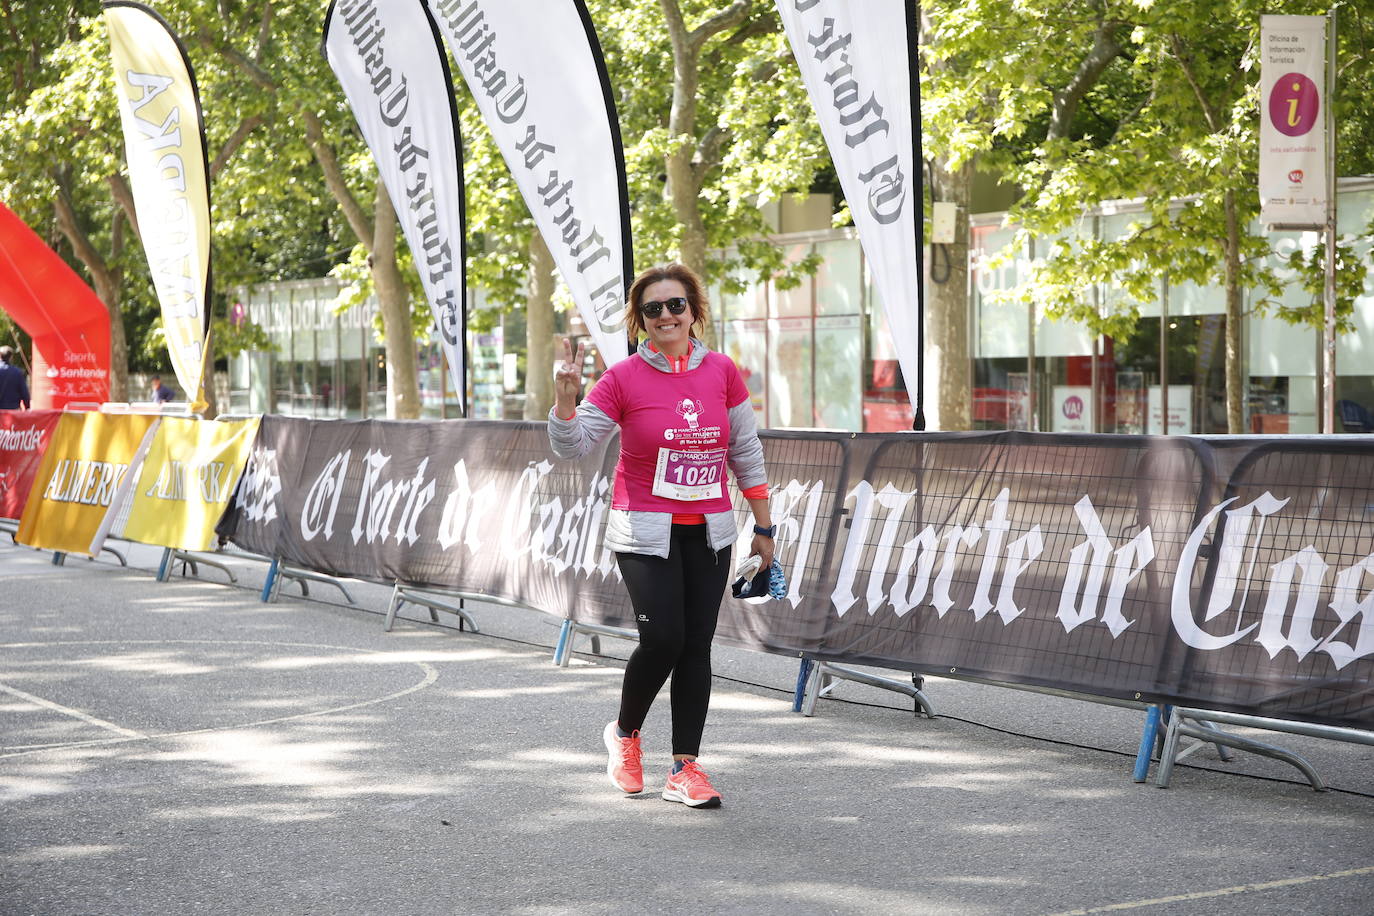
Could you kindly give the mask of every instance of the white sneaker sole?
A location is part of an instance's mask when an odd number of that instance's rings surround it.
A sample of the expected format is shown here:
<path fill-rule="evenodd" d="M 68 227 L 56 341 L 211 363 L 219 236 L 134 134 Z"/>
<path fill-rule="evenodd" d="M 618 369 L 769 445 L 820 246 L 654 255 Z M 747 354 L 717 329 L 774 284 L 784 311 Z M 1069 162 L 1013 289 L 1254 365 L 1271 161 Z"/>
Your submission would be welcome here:
<path fill-rule="evenodd" d="M 714 796 L 703 799 L 695 800 L 675 790 L 665 788 L 662 794 L 664 800 L 675 802 L 679 802 L 691 807 L 702 807 L 706 808 L 717 807 L 721 806 L 721 796 Z"/>
<path fill-rule="evenodd" d="M 616 778 L 615 771 L 619 757 L 619 739 L 615 732 L 615 722 L 609 722 L 603 731 L 603 741 L 608 753 L 607 775 L 613 786 L 626 794 L 637 794 L 643 791 L 642 785 L 637 789 L 624 787 Z"/>

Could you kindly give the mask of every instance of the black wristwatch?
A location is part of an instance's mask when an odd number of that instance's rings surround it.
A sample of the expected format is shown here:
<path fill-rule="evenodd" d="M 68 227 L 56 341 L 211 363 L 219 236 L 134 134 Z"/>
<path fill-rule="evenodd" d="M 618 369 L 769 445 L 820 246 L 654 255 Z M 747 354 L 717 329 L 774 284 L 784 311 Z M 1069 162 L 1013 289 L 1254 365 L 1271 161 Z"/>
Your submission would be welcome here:
<path fill-rule="evenodd" d="M 777 529 L 776 524 L 768 527 L 765 527 L 755 524 L 753 528 L 754 533 L 760 535 L 770 538 L 775 538 Z"/>

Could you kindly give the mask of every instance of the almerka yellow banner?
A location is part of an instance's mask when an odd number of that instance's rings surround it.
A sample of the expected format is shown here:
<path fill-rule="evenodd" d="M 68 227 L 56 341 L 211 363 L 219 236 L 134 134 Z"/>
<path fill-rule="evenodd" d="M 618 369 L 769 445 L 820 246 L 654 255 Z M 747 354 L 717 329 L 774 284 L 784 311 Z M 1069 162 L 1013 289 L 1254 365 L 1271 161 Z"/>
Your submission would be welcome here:
<path fill-rule="evenodd" d="M 167 344 L 177 379 L 194 405 L 203 405 L 203 355 L 209 323 L 210 255 L 210 216 L 207 160 L 201 112 L 194 75 L 179 41 L 156 13 L 139 3 L 109 0 L 103 4 L 110 42 L 133 196 L 142 240 L 160 305 Z"/>
<path fill-rule="evenodd" d="M 257 434 L 259 419 L 210 422 L 166 416 L 155 433 L 133 490 L 131 511 L 122 533 L 129 540 L 187 550 L 206 550 L 212 547 L 215 527 L 234 492 Z"/>
<path fill-rule="evenodd" d="M 21 543 L 41 549 L 92 555 L 92 546 L 116 494 L 149 429 L 159 420 L 157 416 L 133 414 L 72 413 L 61 416 L 34 482 L 15 538 Z"/>

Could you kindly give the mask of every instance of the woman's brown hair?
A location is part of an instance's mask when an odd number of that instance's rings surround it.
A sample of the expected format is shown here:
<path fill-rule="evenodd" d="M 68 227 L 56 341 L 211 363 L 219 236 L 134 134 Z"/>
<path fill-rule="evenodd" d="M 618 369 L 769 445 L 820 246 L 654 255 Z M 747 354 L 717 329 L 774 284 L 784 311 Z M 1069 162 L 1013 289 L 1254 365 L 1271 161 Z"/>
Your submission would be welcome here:
<path fill-rule="evenodd" d="M 675 280 L 683 286 L 692 316 L 692 328 L 704 328 L 710 319 L 709 306 L 701 280 L 691 269 L 680 263 L 670 263 L 646 269 L 637 276 L 630 288 L 624 322 L 627 334 L 634 340 L 647 334 L 640 308 L 647 288 L 655 283 L 666 280 Z"/>

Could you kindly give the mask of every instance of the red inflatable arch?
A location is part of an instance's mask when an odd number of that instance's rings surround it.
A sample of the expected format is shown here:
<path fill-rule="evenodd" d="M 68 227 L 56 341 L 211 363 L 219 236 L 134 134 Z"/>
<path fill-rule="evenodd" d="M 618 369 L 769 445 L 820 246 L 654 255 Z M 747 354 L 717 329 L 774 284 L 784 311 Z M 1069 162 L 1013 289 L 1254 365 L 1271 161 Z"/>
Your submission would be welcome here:
<path fill-rule="evenodd" d="M 30 384 L 33 408 L 61 408 L 73 402 L 102 402 L 108 400 L 110 375 L 110 315 L 105 305 L 78 275 L 4 204 L 0 203 L 0 307 L 33 338 Z"/>

